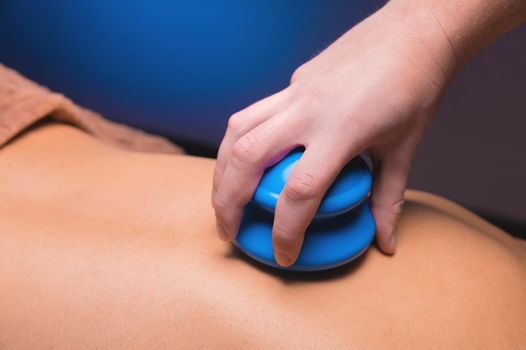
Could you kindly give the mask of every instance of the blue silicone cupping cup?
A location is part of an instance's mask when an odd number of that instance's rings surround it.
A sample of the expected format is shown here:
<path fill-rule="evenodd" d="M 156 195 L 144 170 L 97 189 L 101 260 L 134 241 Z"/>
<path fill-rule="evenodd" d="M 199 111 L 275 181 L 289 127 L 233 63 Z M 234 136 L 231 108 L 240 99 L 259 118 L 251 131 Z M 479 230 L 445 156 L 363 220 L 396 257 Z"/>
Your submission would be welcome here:
<path fill-rule="evenodd" d="M 371 172 L 362 157 L 357 157 L 350 161 L 340 173 L 324 197 L 313 221 L 306 231 L 303 245 L 297 261 L 292 265 L 285 268 L 278 265 L 274 257 L 272 242 L 272 229 L 274 213 L 278 198 L 285 185 L 287 180 L 303 153 L 303 150 L 298 149 L 293 151 L 275 165 L 267 170 L 263 176 L 250 203 L 246 206 L 238 235 L 234 244 L 247 255 L 260 262 L 281 269 L 301 271 L 316 271 L 330 269 L 348 263 L 362 254 L 369 246 L 373 239 L 376 227 L 367 199 L 371 188 L 372 180 Z"/>

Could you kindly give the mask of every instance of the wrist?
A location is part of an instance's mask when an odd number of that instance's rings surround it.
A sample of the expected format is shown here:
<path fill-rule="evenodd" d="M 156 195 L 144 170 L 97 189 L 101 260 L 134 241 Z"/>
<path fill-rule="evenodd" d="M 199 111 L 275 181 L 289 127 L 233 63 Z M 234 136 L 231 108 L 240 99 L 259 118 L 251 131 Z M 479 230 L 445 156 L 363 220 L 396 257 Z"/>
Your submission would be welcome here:
<path fill-rule="evenodd" d="M 447 35 L 435 16 L 427 8 L 404 1 L 391 0 L 379 11 L 374 15 L 378 15 L 378 23 L 385 25 L 387 29 L 386 34 L 403 49 L 414 64 L 415 68 L 425 73 L 438 86 L 445 86 L 452 79 L 463 63 L 456 48 Z"/>
<path fill-rule="evenodd" d="M 385 7 L 402 18 L 407 17 L 409 21 L 420 22 L 422 31 L 429 34 L 438 40 L 440 36 L 448 43 L 456 58 L 457 64 L 457 70 L 462 66 L 473 56 L 500 36 L 526 20 L 526 1 L 522 0 L 422 0 L 391 0 Z"/>

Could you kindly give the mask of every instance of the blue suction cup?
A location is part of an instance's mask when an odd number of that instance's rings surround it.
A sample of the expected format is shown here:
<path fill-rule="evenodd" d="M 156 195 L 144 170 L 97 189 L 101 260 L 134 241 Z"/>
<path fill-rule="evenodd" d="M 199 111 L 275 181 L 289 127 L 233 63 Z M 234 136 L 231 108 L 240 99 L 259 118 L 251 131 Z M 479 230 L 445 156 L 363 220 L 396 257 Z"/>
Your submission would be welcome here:
<path fill-rule="evenodd" d="M 274 257 L 272 242 L 272 228 L 274 213 L 279 195 L 283 189 L 289 176 L 304 152 L 298 149 L 292 152 L 275 165 L 267 170 L 261 180 L 251 202 L 246 206 L 240 229 L 234 244 L 248 256 L 267 265 L 282 269 L 301 271 L 313 271 L 330 269 L 347 263 L 355 259 L 365 251 L 373 240 L 376 227 L 367 199 L 371 188 L 372 180 L 371 172 L 363 159 L 359 157 L 354 158 L 343 169 L 324 197 L 313 221 L 306 231 L 303 245 L 297 261 L 292 265 L 286 268 L 279 266 Z"/>

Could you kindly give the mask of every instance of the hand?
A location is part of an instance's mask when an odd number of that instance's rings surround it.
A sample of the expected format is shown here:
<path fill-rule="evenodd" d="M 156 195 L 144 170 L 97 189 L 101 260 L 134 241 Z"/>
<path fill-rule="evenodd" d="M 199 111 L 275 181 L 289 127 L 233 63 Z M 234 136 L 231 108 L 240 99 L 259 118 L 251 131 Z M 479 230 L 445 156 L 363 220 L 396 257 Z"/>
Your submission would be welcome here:
<path fill-rule="evenodd" d="M 405 186 L 414 152 L 429 122 L 434 116 L 446 86 L 456 70 L 457 62 L 453 48 L 430 14 L 419 12 L 410 20 L 394 5 L 388 5 L 350 30 L 315 58 L 298 68 L 293 75 L 289 87 L 235 114 L 230 118 L 225 136 L 219 151 L 214 177 L 212 200 L 216 215 L 219 235 L 226 240 L 234 239 L 238 231 L 244 205 L 249 202 L 264 170 L 300 144 L 307 148 L 290 177 L 277 203 L 273 228 L 273 244 L 277 262 L 283 266 L 291 265 L 296 260 L 302 245 L 304 233 L 311 221 L 326 191 L 345 164 L 361 152 L 369 152 L 373 161 L 373 186 L 371 194 L 371 206 L 377 225 L 377 242 L 382 251 L 389 254 L 395 251 L 395 227 L 403 206 Z"/>

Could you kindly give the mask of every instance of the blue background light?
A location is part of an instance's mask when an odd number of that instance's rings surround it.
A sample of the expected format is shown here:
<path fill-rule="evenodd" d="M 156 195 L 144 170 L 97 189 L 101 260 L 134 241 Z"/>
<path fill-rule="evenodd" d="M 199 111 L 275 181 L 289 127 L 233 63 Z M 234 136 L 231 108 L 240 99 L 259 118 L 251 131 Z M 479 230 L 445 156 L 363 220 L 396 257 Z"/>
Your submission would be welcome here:
<path fill-rule="evenodd" d="M 102 113 L 109 118 L 165 135 L 176 140 L 180 138 L 214 146 L 218 145 L 223 135 L 228 117 L 238 110 L 286 86 L 294 69 L 324 48 L 348 29 L 380 6 L 384 2 L 359 0 L 307 1 L 260 0 L 142 1 L 2 0 L 0 4 L 0 62 L 19 70 L 30 78 L 67 95 L 80 104 Z"/>

